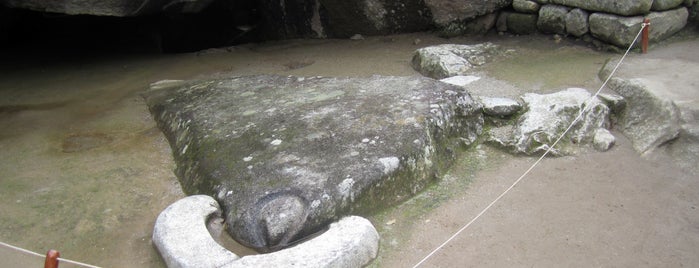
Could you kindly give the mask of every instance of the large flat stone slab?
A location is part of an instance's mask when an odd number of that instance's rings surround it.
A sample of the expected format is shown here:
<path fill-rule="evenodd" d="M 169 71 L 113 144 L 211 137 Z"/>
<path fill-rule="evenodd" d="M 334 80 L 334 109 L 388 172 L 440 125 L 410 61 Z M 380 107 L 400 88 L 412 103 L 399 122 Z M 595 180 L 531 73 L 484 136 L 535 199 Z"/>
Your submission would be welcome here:
<path fill-rule="evenodd" d="M 437 178 L 441 169 L 451 163 L 454 151 L 460 146 L 473 142 L 481 131 L 483 119 L 480 107 L 463 88 L 422 77 L 310 78 L 261 75 L 242 77 L 228 77 L 180 82 L 173 81 L 155 84 L 145 97 L 152 114 L 169 141 L 177 164 L 176 173 L 186 193 L 211 195 L 221 204 L 231 235 L 242 244 L 264 251 L 278 250 L 345 215 L 370 212 L 399 202 L 419 191 Z"/>

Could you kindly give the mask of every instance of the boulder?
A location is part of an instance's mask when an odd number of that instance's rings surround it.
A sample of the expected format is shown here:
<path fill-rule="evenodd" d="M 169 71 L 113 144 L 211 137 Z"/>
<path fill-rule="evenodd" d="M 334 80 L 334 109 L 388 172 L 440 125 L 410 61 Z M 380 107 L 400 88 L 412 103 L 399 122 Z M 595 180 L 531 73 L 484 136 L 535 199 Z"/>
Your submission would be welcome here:
<path fill-rule="evenodd" d="M 541 5 L 534 1 L 524 0 L 514 0 L 512 4 L 513 9 L 518 12 L 523 13 L 530 13 L 534 14 L 538 13 L 540 6 Z"/>
<path fill-rule="evenodd" d="M 633 17 L 626 17 L 603 13 L 594 13 L 589 16 L 590 31 L 593 36 L 605 42 L 621 47 L 626 47 L 630 46 L 641 29 L 643 21 L 643 17 L 639 16 Z"/>
<path fill-rule="evenodd" d="M 505 11 L 501 11 L 498 16 L 498 19 L 496 20 L 496 24 L 495 26 L 497 31 L 500 32 L 504 32 L 508 31 L 507 22 L 507 17 L 511 14 L 513 14 L 513 12 Z"/>
<path fill-rule="evenodd" d="M 213 78 L 188 81 L 145 93 L 144 97 L 154 118 L 170 143 L 177 167 L 175 172 L 185 192 L 190 195 L 201 194 L 213 196 L 222 205 L 229 233 L 242 244 L 263 251 L 277 250 L 321 229 L 331 222 L 351 213 L 368 213 L 397 203 L 416 193 L 438 178 L 438 174 L 453 161 L 454 153 L 459 147 L 474 141 L 482 130 L 483 118 L 480 105 L 461 88 L 424 77 L 312 78 L 261 75 L 255 76 Z"/>
<path fill-rule="evenodd" d="M 566 17 L 569 11 L 568 7 L 556 5 L 543 5 L 539 11 L 539 15 L 537 23 L 537 27 L 540 31 L 544 33 L 557 34 L 566 34 Z"/>
<path fill-rule="evenodd" d="M 601 13 L 595 13 L 589 16 L 590 30 L 595 37 L 604 41 L 620 47 L 628 47 L 637 35 L 641 28 L 644 17 L 639 16 L 633 17 L 625 17 Z M 649 36 L 650 42 L 656 42 L 665 39 L 679 31 L 687 24 L 688 14 L 687 8 L 684 7 L 673 10 L 660 12 L 652 12 L 646 16 L 651 21 Z"/>
<path fill-rule="evenodd" d="M 650 11 L 653 0 L 576 0 L 547 0 L 549 3 L 562 5 L 579 8 L 592 11 L 596 11 L 626 16 L 630 16 L 647 14 Z"/>
<path fill-rule="evenodd" d="M 518 112 L 522 109 L 522 105 L 518 102 L 514 100 L 507 98 L 483 97 L 478 98 L 483 108 L 484 114 L 501 118 L 510 116 Z"/>
<path fill-rule="evenodd" d="M 593 147 L 597 150 L 603 152 L 608 151 L 615 143 L 615 138 L 613 134 L 608 130 L 604 128 L 599 128 L 594 132 L 593 141 Z"/>
<path fill-rule="evenodd" d="M 370 35 L 382 35 L 400 32 L 409 32 L 422 31 L 430 28 L 432 24 L 432 19 L 430 10 L 422 0 L 392 1 L 384 0 L 349 1 L 337 0 L 317 0 L 304 2 L 314 2 L 321 7 L 322 10 L 318 20 L 323 22 L 323 27 L 328 36 L 342 38 L 348 38 L 355 34 Z"/>
<path fill-rule="evenodd" d="M 571 129 L 562 141 L 569 141 L 576 144 L 592 142 L 595 132 L 600 128 L 606 128 L 609 124 L 609 109 L 603 102 L 596 98 L 591 98 L 591 94 L 587 90 L 579 88 L 571 88 L 551 94 L 542 94 L 528 93 L 522 96 L 525 111 L 513 126 L 508 126 L 495 129 L 489 133 L 488 141 L 505 148 L 516 154 L 522 153 L 527 155 L 540 154 L 547 150 L 566 129 L 580 113 L 581 106 L 585 108 L 580 119 Z M 559 147 L 552 150 L 553 155 L 563 154 L 565 150 L 559 148 L 564 145 L 559 143 Z"/>
<path fill-rule="evenodd" d="M 655 42 L 663 40 L 673 35 L 678 32 L 686 26 L 689 14 L 687 8 L 682 7 L 677 9 L 660 12 L 652 12 L 646 16 L 651 22 L 649 33 L 649 39 L 651 42 Z"/>
<path fill-rule="evenodd" d="M 445 44 L 421 48 L 415 51 L 414 55 L 411 62 L 414 69 L 425 76 L 437 79 L 442 79 L 447 77 L 463 75 L 468 75 L 473 67 L 484 65 L 494 57 L 502 53 L 499 46 L 489 43 L 481 43 L 483 44 L 469 45 Z"/>
<path fill-rule="evenodd" d="M 428 7 L 430 12 L 432 15 L 434 24 L 440 27 L 445 27 L 454 22 L 459 23 L 463 21 L 468 21 L 480 16 L 495 12 L 512 4 L 512 0 L 477 1 L 473 0 L 456 1 L 450 0 L 424 0 L 424 4 Z"/>
<path fill-rule="evenodd" d="M 565 28 L 567 33 L 577 37 L 581 37 L 589 32 L 589 13 L 582 9 L 576 8 L 567 13 L 565 19 Z"/>
<path fill-rule="evenodd" d="M 663 11 L 676 8 L 683 4 L 685 0 L 653 0 L 652 7 L 651 5 L 651 10 L 656 11 Z"/>
<path fill-rule="evenodd" d="M 221 211 L 218 204 L 212 197 L 204 195 L 196 195 L 183 198 L 172 204 L 160 213 L 155 224 L 153 234 L 153 242 L 166 263 L 168 267 L 221 267 L 225 268 L 248 267 L 281 267 L 293 264 L 302 267 L 361 267 L 370 263 L 378 255 L 379 236 L 372 224 L 366 219 L 356 216 L 345 217 L 335 223 L 330 224 L 328 230 L 319 235 L 292 248 L 272 253 L 240 257 L 224 248 L 217 243 L 210 232 L 213 222 L 222 222 Z"/>
<path fill-rule="evenodd" d="M 506 17 L 507 23 L 507 30 L 512 33 L 517 34 L 532 34 L 537 32 L 537 22 L 538 16 L 535 14 L 513 13 Z"/>
<path fill-rule="evenodd" d="M 660 145 L 665 143 L 678 137 L 680 130 L 680 112 L 678 107 L 670 100 L 659 97 L 647 88 L 646 83 L 643 78 L 623 79 L 614 77 L 609 82 L 609 87 L 625 98 L 627 103 L 622 113 L 618 115 L 619 125 L 620 130 L 632 141 L 634 149 L 640 153 L 645 153 L 651 151 Z"/>

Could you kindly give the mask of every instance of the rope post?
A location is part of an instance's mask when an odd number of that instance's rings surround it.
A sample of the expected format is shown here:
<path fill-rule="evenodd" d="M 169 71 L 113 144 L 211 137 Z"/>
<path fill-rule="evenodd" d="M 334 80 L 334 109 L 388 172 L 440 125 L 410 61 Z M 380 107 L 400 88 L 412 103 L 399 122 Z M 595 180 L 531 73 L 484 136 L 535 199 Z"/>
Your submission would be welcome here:
<path fill-rule="evenodd" d="M 59 264 L 58 258 L 60 257 L 60 253 L 57 251 L 52 249 L 47 252 L 45 262 L 44 268 L 58 268 L 58 264 Z"/>
<path fill-rule="evenodd" d="M 642 49 L 642 54 L 646 54 L 648 49 L 649 37 L 649 31 L 650 23 L 650 19 L 646 18 L 645 17 L 643 22 L 642 39 Z"/>

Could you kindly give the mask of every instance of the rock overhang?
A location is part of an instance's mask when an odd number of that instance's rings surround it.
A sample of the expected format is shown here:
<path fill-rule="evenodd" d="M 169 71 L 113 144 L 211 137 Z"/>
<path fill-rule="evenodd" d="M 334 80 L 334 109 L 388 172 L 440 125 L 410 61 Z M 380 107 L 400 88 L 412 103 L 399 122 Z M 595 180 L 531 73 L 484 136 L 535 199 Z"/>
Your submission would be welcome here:
<path fill-rule="evenodd" d="M 480 106 L 464 89 L 427 78 L 415 77 L 326 78 L 260 75 L 180 82 L 145 94 L 150 110 L 171 144 L 177 165 L 176 172 L 187 194 L 205 194 L 213 196 L 221 203 L 232 236 L 241 243 L 264 251 L 277 250 L 349 213 L 361 213 L 379 209 L 398 202 L 414 194 L 436 178 L 443 167 L 448 166 L 459 146 L 473 142 L 481 132 L 483 120 Z"/>

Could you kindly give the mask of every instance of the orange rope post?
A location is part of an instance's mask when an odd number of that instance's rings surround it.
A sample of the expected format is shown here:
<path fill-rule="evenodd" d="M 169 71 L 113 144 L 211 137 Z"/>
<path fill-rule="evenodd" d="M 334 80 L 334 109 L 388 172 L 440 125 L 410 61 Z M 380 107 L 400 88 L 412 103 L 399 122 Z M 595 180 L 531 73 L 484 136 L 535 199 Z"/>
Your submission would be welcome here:
<path fill-rule="evenodd" d="M 642 43 L 641 47 L 642 51 L 642 54 L 646 54 L 648 49 L 649 35 L 650 20 L 647 18 L 645 18 L 643 22 L 643 25 L 644 27 L 642 31 Z"/>
<path fill-rule="evenodd" d="M 57 251 L 52 249 L 47 252 L 45 262 L 44 268 L 58 268 L 58 262 L 59 264 L 58 258 L 60 257 L 60 253 Z"/>

